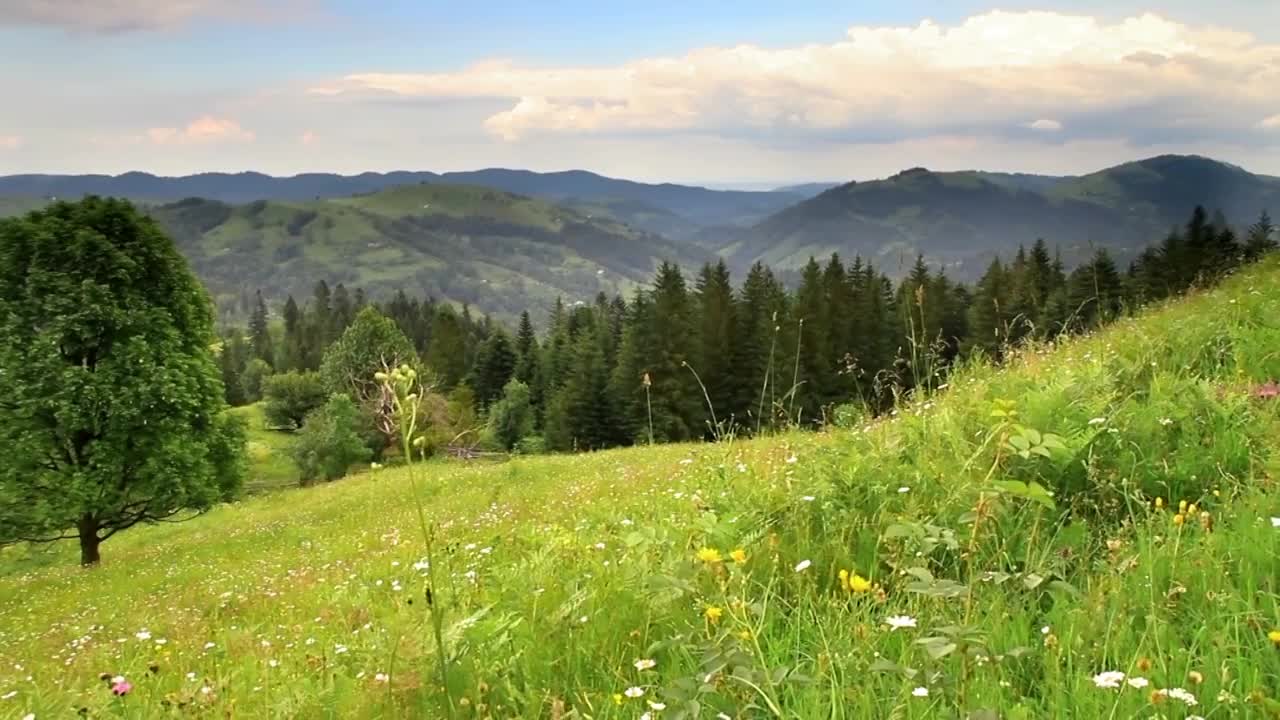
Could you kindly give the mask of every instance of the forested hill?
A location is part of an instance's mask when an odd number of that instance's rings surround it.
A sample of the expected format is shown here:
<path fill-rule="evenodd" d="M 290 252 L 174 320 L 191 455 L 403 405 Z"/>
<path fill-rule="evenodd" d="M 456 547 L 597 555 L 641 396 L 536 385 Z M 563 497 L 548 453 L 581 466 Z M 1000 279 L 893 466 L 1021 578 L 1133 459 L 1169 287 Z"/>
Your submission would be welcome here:
<path fill-rule="evenodd" d="M 0 176 L 0 197 L 74 199 L 87 194 L 122 197 L 149 203 L 165 203 L 196 197 L 228 203 L 247 203 L 261 200 L 313 201 L 375 192 L 393 187 L 426 183 L 476 185 L 539 198 L 612 216 L 635 227 L 675 238 L 685 238 L 708 226 L 747 226 L 806 197 L 811 193 L 787 191 L 726 191 L 673 183 L 650 184 L 612 178 L 581 170 L 545 173 L 508 169 L 486 169 L 474 171 L 444 173 L 403 171 L 346 176 L 327 173 L 304 174 L 278 178 L 260 173 L 206 173 L 177 177 L 163 177 L 137 172 L 114 175 L 24 175 Z"/>
<path fill-rule="evenodd" d="M 780 269 L 801 267 L 812 256 L 823 257 L 835 252 L 847 257 L 860 255 L 889 270 L 904 271 L 919 252 L 933 264 L 946 266 L 954 277 L 971 278 L 982 272 L 992 256 L 1011 252 L 1039 237 L 1060 250 L 1069 267 L 1087 259 L 1096 247 L 1107 247 L 1119 261 L 1127 261 L 1147 243 L 1155 242 L 1185 218 L 1186 208 L 1197 204 L 1225 213 L 1226 219 L 1240 229 L 1266 210 L 1280 210 L 1280 178 L 1256 175 L 1232 165 L 1196 156 L 1161 156 L 1114 167 L 1080 177 L 1060 178 L 975 172 L 936 172 L 918 167 L 879 181 L 848 183 L 786 209 L 747 230 L 723 229 L 721 240 L 732 265 L 741 267 L 760 260 Z"/>
<path fill-rule="evenodd" d="M 647 281 L 662 259 L 693 267 L 712 257 L 707 252 L 671 243 L 659 236 L 634 229 L 607 218 L 592 217 L 541 201 L 488 188 L 435 184 L 401 186 L 362 196 L 303 202 L 265 201 L 233 205 L 205 199 L 189 199 L 148 209 L 169 233 L 215 297 L 230 298 L 259 289 L 272 298 L 307 294 L 318 280 L 358 287 L 375 296 L 388 296 L 401 288 L 455 303 L 466 303 L 508 322 L 529 308 L 539 317 L 559 298 L 588 301 L 600 292 L 629 294 L 637 283 Z"/>

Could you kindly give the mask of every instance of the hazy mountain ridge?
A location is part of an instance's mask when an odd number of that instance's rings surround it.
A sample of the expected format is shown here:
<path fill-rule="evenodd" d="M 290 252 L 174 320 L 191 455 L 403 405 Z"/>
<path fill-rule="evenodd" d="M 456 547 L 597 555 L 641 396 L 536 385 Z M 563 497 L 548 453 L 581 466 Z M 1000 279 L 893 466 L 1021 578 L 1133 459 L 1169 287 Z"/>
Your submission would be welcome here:
<path fill-rule="evenodd" d="M 359 196 L 305 202 L 265 201 L 236 205 L 196 198 L 150 207 L 149 211 L 170 233 L 214 295 L 228 295 L 259 288 L 272 296 L 307 295 L 315 281 L 342 282 L 381 297 L 400 289 L 472 306 L 510 321 L 523 309 L 546 310 L 558 296 L 569 302 L 591 300 L 597 292 L 625 293 L 648 279 L 661 259 L 671 259 L 690 267 L 711 258 L 708 253 L 670 243 L 662 237 L 634 229 L 607 218 L 592 218 L 550 203 L 489 188 L 432 183 L 401 186 Z"/>
<path fill-rule="evenodd" d="M 1196 156 L 1161 156 L 1121 165 L 1079 177 L 1058 177 L 970 171 L 936 172 L 921 168 L 908 169 L 883 180 L 847 183 L 784 210 L 749 229 L 727 232 L 723 251 L 738 268 L 758 260 L 784 268 L 800 267 L 812 255 L 862 255 L 891 270 L 908 265 L 917 253 L 952 269 L 956 276 L 971 279 L 994 253 L 1008 253 L 1041 237 L 1061 250 L 1068 264 L 1081 259 L 1098 246 L 1108 247 L 1123 261 L 1143 246 L 1159 241 L 1170 228 L 1184 221 L 1191 208 L 1200 203 L 1211 211 L 1221 209 L 1232 223 L 1241 227 L 1253 221 L 1262 210 L 1280 211 L 1280 178 L 1252 174 L 1235 166 Z"/>

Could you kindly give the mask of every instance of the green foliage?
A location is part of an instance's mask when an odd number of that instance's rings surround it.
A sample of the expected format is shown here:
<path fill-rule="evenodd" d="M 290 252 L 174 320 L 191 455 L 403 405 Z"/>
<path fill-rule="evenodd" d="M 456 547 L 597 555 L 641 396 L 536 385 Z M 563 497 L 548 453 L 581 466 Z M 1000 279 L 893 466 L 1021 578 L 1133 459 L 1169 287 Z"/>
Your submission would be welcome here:
<path fill-rule="evenodd" d="M 291 371 L 269 376 L 262 387 L 265 400 L 264 410 L 266 420 L 272 427 L 297 429 L 304 426 L 307 415 L 324 404 L 329 394 L 319 373 L 311 371 L 306 372 Z"/>
<path fill-rule="evenodd" d="M 491 333 L 480 348 L 474 366 L 472 384 L 475 390 L 477 403 L 483 408 L 488 407 L 502 395 L 505 387 L 514 374 L 518 358 L 510 339 L 504 331 L 498 329 Z"/>
<path fill-rule="evenodd" d="M 325 352 L 320 372 L 328 392 L 348 394 L 362 406 L 368 408 L 381 394 L 379 384 L 373 379 L 376 373 L 407 363 L 416 364 L 417 354 L 409 341 L 393 321 L 372 307 L 367 307 L 358 314 L 352 323 Z"/>
<path fill-rule="evenodd" d="M 239 381 L 242 392 L 243 401 L 247 403 L 257 402 L 262 399 L 265 384 L 267 380 L 273 373 L 272 366 L 260 358 L 255 357 L 248 362 L 239 377 Z"/>
<path fill-rule="evenodd" d="M 524 438 L 533 432 L 535 419 L 530 391 L 527 385 L 518 380 L 513 379 L 507 383 L 503 390 L 502 398 L 492 405 L 489 412 L 489 420 L 494 436 L 503 449 L 508 450 L 512 449 Z"/>
<path fill-rule="evenodd" d="M 0 541 L 79 537 L 84 564 L 98 562 L 99 542 L 132 525 L 168 519 L 188 510 L 202 511 L 237 494 L 242 480 L 244 429 L 225 413 L 224 390 L 213 353 L 212 311 L 206 295 L 165 233 L 126 202 L 89 198 L 77 203 L 60 202 L 20 218 L 0 221 L 0 442 L 6 449 L 0 478 Z"/>
<path fill-rule="evenodd" d="M 330 481 L 344 476 L 352 465 L 369 460 L 371 453 L 360 430 L 367 421 L 354 402 L 347 396 L 336 393 L 329 397 L 323 406 L 308 413 L 297 440 L 290 452 L 301 473 L 301 483 L 307 485 L 317 481 Z"/>

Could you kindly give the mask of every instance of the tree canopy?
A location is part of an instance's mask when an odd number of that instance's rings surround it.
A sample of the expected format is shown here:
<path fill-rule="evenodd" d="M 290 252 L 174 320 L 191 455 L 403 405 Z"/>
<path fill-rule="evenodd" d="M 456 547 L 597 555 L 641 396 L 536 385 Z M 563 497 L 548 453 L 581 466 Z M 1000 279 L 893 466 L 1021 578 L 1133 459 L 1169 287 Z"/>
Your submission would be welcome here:
<path fill-rule="evenodd" d="M 224 412 L 224 390 L 213 352 L 212 308 L 207 295 L 165 233 L 126 201 L 89 198 L 75 203 L 59 202 L 20 218 L 0 221 L 0 445 L 6 449 L 0 465 L 0 542 L 79 539 L 83 564 L 98 563 L 100 542 L 135 524 L 172 519 L 185 511 L 206 509 L 236 493 L 242 481 L 244 430 Z"/>

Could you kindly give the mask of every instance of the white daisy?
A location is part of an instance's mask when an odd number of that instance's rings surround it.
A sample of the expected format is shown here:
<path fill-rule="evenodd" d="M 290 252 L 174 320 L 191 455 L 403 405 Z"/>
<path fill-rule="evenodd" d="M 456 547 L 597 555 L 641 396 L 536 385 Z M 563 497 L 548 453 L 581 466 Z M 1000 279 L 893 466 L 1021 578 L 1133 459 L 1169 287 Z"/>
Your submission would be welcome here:
<path fill-rule="evenodd" d="M 912 692 L 913 697 L 926 697 L 929 695 L 929 691 L 925 686 L 915 688 Z"/>
<path fill-rule="evenodd" d="M 1105 671 L 1094 676 L 1093 681 L 1098 688 L 1118 688 L 1125 678 L 1125 673 L 1118 671 Z"/>
<path fill-rule="evenodd" d="M 916 619 L 909 616 L 901 615 L 890 616 L 885 619 L 885 623 L 890 627 L 891 631 L 904 628 L 913 628 L 917 627 L 917 623 Z"/>
<path fill-rule="evenodd" d="M 808 569 L 812 564 L 810 560 L 807 559 L 802 561 L 795 566 L 795 572 L 802 572 Z"/>
<path fill-rule="evenodd" d="M 643 688 L 632 686 L 625 690 L 624 693 L 627 697 L 632 698 L 638 698 L 644 695 L 645 692 Z"/>

